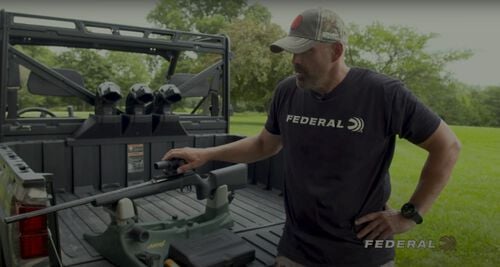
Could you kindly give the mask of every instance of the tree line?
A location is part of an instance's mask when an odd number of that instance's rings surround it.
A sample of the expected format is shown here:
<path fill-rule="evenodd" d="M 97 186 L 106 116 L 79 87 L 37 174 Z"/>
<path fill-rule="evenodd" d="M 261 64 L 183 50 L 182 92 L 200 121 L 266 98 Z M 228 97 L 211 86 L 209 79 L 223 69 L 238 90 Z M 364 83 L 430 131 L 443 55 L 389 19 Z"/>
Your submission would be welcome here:
<path fill-rule="evenodd" d="M 446 65 L 452 62 L 466 60 L 474 54 L 468 50 L 452 50 L 436 52 L 430 52 L 426 50 L 429 41 L 438 36 L 432 33 L 423 34 L 409 27 L 393 25 L 389 26 L 377 22 L 365 27 L 353 24 L 349 25 L 350 35 L 345 57 L 349 66 L 368 68 L 401 79 L 412 92 L 450 124 L 478 126 L 500 126 L 500 86 L 479 87 L 461 82 L 451 73 L 446 70 Z M 272 54 L 269 49 L 269 44 L 287 34 L 279 25 L 271 22 L 272 15 L 267 8 L 257 3 L 249 5 L 243 0 L 226 1 L 218 0 L 202 1 L 188 0 L 184 1 L 160 0 L 146 18 L 157 27 L 215 34 L 225 34 L 230 37 L 233 56 L 231 62 L 231 102 L 233 110 L 237 112 L 246 111 L 266 112 L 276 85 L 281 79 L 293 74 L 290 53 Z M 114 81 L 127 91 L 133 83 L 148 83 L 152 89 L 156 89 L 165 82 L 165 73 L 168 63 L 152 56 L 82 49 L 71 49 L 63 51 L 55 51 L 44 47 L 24 46 L 18 49 L 50 66 L 79 70 L 85 79 L 85 86 L 90 89 L 95 89 L 103 81 Z M 25 90 L 20 90 L 20 97 L 22 106 L 64 107 L 70 104 L 82 111 L 91 108 L 77 99 L 52 97 L 46 98 L 27 94 Z M 186 54 L 178 66 L 179 71 L 196 73 L 214 61 L 213 57 L 200 55 L 194 56 Z"/>

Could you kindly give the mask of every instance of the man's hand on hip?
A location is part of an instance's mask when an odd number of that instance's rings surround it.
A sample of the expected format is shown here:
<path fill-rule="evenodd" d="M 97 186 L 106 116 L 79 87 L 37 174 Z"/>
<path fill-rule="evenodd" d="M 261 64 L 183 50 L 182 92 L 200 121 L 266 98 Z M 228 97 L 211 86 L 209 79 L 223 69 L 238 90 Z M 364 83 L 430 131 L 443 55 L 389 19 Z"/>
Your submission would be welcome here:
<path fill-rule="evenodd" d="M 410 219 L 404 217 L 396 210 L 389 209 L 383 211 L 371 213 L 365 215 L 355 220 L 355 224 L 360 225 L 365 224 L 365 226 L 358 232 L 357 237 L 360 239 L 372 240 L 381 239 L 386 239 L 392 236 L 392 235 L 402 233 L 407 231 L 414 227 L 416 223 Z"/>

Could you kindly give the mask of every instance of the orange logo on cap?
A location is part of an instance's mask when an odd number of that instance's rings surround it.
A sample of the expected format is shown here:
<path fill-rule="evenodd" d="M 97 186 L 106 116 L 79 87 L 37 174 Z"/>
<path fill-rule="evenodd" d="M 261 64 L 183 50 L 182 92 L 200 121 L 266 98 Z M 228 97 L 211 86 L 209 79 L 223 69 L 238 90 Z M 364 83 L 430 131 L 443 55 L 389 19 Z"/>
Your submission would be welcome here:
<path fill-rule="evenodd" d="M 291 30 L 293 30 L 297 29 L 300 25 L 303 19 L 303 16 L 302 15 L 298 15 L 293 21 L 291 25 Z"/>

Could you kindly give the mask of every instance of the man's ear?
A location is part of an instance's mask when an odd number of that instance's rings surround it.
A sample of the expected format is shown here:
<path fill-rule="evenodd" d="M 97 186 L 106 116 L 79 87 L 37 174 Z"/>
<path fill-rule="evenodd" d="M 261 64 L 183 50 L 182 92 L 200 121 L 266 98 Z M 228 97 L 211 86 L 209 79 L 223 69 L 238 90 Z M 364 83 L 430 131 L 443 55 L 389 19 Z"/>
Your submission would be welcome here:
<path fill-rule="evenodd" d="M 332 44 L 332 62 L 334 62 L 338 60 L 343 53 L 344 47 L 344 45 L 343 44 L 339 42 L 336 42 Z"/>

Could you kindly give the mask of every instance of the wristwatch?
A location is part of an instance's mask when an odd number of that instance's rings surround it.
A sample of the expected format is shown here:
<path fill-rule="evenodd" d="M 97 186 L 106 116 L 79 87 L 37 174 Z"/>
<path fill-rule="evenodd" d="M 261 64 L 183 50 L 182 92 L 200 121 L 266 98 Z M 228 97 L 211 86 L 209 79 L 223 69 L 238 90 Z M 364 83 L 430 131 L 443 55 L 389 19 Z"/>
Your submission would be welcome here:
<path fill-rule="evenodd" d="M 413 220 L 416 224 L 420 224 L 423 222 L 423 218 L 422 217 L 418 212 L 415 206 L 411 203 L 405 203 L 401 208 L 401 215 L 406 218 Z"/>

